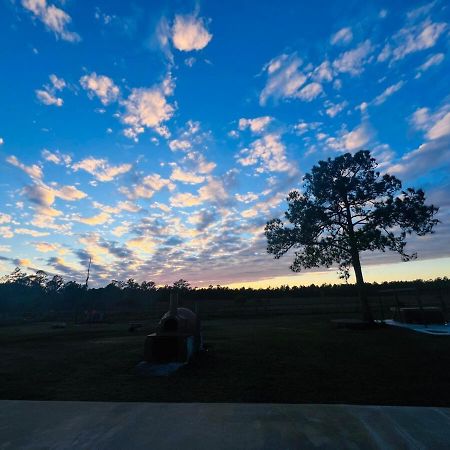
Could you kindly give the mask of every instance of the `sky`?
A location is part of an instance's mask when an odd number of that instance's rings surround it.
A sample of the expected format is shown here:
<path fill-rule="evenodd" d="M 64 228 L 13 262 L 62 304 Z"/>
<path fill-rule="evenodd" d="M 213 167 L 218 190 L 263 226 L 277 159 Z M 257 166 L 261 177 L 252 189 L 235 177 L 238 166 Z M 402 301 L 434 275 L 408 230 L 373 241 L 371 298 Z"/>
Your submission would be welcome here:
<path fill-rule="evenodd" d="M 382 172 L 394 173 L 407 186 L 425 189 L 427 201 L 440 207 L 438 217 L 441 221 L 434 235 L 410 238 L 407 251 L 418 251 L 418 260 L 402 264 L 395 253 L 362 254 L 363 268 L 367 281 L 450 276 L 450 107 L 449 4 L 444 1 L 347 1 L 343 2 L 267 1 L 150 1 L 0 0 L 0 51 L 0 276 L 19 266 L 26 271 L 41 270 L 82 282 L 91 256 L 91 283 L 103 286 L 113 279 L 152 280 L 161 285 L 183 278 L 196 285 L 258 286 L 339 282 L 336 267 L 293 273 L 288 269 L 293 257 L 288 254 L 279 260 L 266 253 L 264 226 L 269 219 L 282 216 L 289 190 L 301 188 L 302 178 L 318 160 L 364 149 L 372 150 Z"/>

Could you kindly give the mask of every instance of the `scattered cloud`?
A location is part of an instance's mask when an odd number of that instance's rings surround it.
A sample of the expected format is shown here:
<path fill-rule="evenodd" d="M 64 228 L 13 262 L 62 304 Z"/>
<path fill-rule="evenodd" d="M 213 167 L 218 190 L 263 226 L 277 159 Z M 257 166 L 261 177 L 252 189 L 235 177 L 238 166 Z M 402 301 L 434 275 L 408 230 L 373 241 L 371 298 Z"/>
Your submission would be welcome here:
<path fill-rule="evenodd" d="M 387 99 L 389 97 L 393 94 L 398 91 L 402 88 L 404 84 L 403 80 L 400 81 L 388 87 L 379 95 L 374 99 L 373 104 L 378 106 L 379 105 L 383 104 Z"/>
<path fill-rule="evenodd" d="M 173 45 L 178 51 L 196 51 L 201 50 L 206 47 L 212 38 L 212 34 L 208 30 L 204 19 L 197 17 L 197 14 L 190 14 L 186 15 L 176 15 L 172 29 L 172 35 L 171 37 Z"/>
<path fill-rule="evenodd" d="M 63 90 L 66 86 L 66 83 L 64 79 L 60 78 L 54 74 L 51 74 L 49 77 L 53 87 L 55 90 L 59 91 Z"/>
<path fill-rule="evenodd" d="M 11 223 L 12 221 L 12 216 L 8 214 L 4 213 L 0 213 L 0 224 Z"/>
<path fill-rule="evenodd" d="M 137 141 L 139 134 L 143 133 L 147 127 L 152 129 L 162 136 L 169 137 L 170 133 L 163 124 L 169 120 L 173 115 L 176 107 L 167 102 L 167 97 L 173 93 L 174 86 L 170 74 L 160 85 L 156 85 L 150 88 L 133 88 L 127 99 L 122 102 L 125 110 L 121 117 L 122 122 L 129 127 L 124 130 L 125 136 Z"/>
<path fill-rule="evenodd" d="M 434 139 L 438 139 L 442 137 L 450 135 L 450 112 L 448 112 L 429 129 L 427 133 L 427 137 L 432 140 Z"/>
<path fill-rule="evenodd" d="M 42 103 L 46 105 L 54 105 L 60 107 L 63 105 L 63 99 L 57 96 L 57 92 L 62 90 L 66 87 L 66 83 L 64 79 L 58 78 L 55 74 L 51 74 L 49 77 L 51 84 L 44 85 L 42 89 L 35 90 L 36 98 Z"/>
<path fill-rule="evenodd" d="M 252 119 L 240 118 L 238 124 L 240 130 L 244 130 L 248 128 L 254 133 L 259 133 L 265 130 L 269 124 L 273 119 L 272 117 L 268 116 L 263 116 Z"/>
<path fill-rule="evenodd" d="M 109 221 L 111 217 L 109 213 L 104 212 L 102 212 L 98 214 L 90 217 L 78 217 L 77 219 L 78 221 L 87 225 L 100 225 L 105 223 Z"/>
<path fill-rule="evenodd" d="M 98 181 L 105 182 L 111 181 L 120 175 L 126 173 L 131 170 L 132 165 L 128 164 L 110 165 L 106 159 L 99 159 L 92 157 L 88 157 L 72 165 L 72 168 L 74 171 L 83 170 L 89 173 L 95 177 Z"/>
<path fill-rule="evenodd" d="M 44 89 L 42 90 L 39 89 L 35 91 L 37 99 L 42 103 L 48 106 L 53 105 L 60 107 L 63 105 L 63 99 L 54 95 L 54 94 Z"/>
<path fill-rule="evenodd" d="M 348 103 L 348 102 L 344 100 L 344 101 L 334 104 L 330 102 L 326 103 L 326 113 L 329 117 L 333 118 L 341 112 L 347 107 Z"/>
<path fill-rule="evenodd" d="M 313 82 L 305 86 L 298 92 L 297 97 L 305 101 L 311 101 L 321 94 L 323 90 L 321 83 Z"/>
<path fill-rule="evenodd" d="M 112 79 L 106 76 L 102 75 L 98 75 L 94 72 L 90 73 L 92 74 L 82 76 L 80 79 L 80 83 L 83 88 L 87 91 L 90 98 L 96 96 L 99 98 L 103 105 L 107 105 L 117 100 L 120 93 L 119 87 L 115 85 Z"/>
<path fill-rule="evenodd" d="M 349 27 L 344 27 L 334 34 L 332 36 L 330 40 L 330 41 L 332 45 L 341 44 L 347 44 L 351 42 L 353 38 L 353 34 L 351 28 Z"/>
<path fill-rule="evenodd" d="M 78 42 L 82 39 L 77 33 L 69 31 L 67 28 L 70 24 L 72 20 L 70 16 L 63 10 L 52 4 L 47 4 L 47 0 L 22 0 L 22 6 L 29 11 L 46 26 L 48 30 L 53 31 L 56 37 L 69 42 Z"/>
<path fill-rule="evenodd" d="M 57 149 L 55 152 L 52 152 L 47 149 L 43 149 L 41 153 L 42 157 L 47 161 L 51 162 L 58 165 L 64 165 L 69 166 L 72 161 L 72 159 L 70 155 L 60 153 Z"/>
<path fill-rule="evenodd" d="M 238 153 L 237 161 L 244 166 L 257 166 L 255 170 L 258 173 L 291 171 L 294 167 L 287 161 L 285 145 L 282 143 L 280 135 L 276 134 L 266 134 L 266 135 L 255 141 L 247 148 L 245 148 Z"/>
<path fill-rule="evenodd" d="M 418 68 L 418 72 L 415 78 L 419 78 L 422 74 L 422 73 L 426 71 L 432 67 L 441 64 L 444 59 L 445 59 L 445 55 L 442 53 L 437 53 L 433 55 L 432 55 Z"/>
<path fill-rule="evenodd" d="M 425 174 L 430 173 L 431 170 L 440 167 L 446 167 L 447 172 L 450 168 L 450 156 L 448 150 L 450 144 L 449 133 L 440 137 L 426 142 L 422 144 L 417 148 L 403 155 L 399 161 L 389 167 L 389 171 L 393 173 L 405 176 L 409 179 Z"/>
<path fill-rule="evenodd" d="M 267 75 L 267 82 L 260 95 L 259 100 L 260 104 L 264 106 L 269 98 L 273 98 L 274 100 L 294 98 L 299 98 L 300 88 L 304 85 L 307 80 L 307 76 L 298 69 L 303 63 L 296 53 L 290 55 L 283 54 L 273 59 L 264 66 L 263 70 Z"/>
<path fill-rule="evenodd" d="M 351 151 L 354 150 L 359 150 L 363 148 L 369 141 L 372 135 L 371 129 L 369 127 L 367 123 L 364 123 L 359 126 L 353 130 L 345 134 L 343 137 L 344 144 L 346 149 Z"/>
<path fill-rule="evenodd" d="M 258 199 L 259 197 L 260 196 L 256 194 L 251 192 L 247 192 L 246 194 L 235 194 L 235 198 L 240 202 L 246 203 L 250 203 Z"/>
<path fill-rule="evenodd" d="M 424 107 L 416 110 L 411 117 L 411 122 L 415 129 L 426 131 L 426 137 L 431 140 L 438 139 L 450 135 L 450 104 L 445 104 L 435 112 L 431 113 L 429 109 Z"/>
<path fill-rule="evenodd" d="M 47 236 L 51 233 L 39 231 L 27 228 L 17 228 L 13 231 L 18 234 L 28 235 L 34 237 L 40 237 Z"/>
<path fill-rule="evenodd" d="M 189 184 L 197 184 L 202 183 L 205 179 L 205 177 L 192 172 L 185 171 L 180 168 L 176 166 L 172 169 L 172 173 L 170 177 L 170 179 L 174 181 L 178 181 Z"/>
<path fill-rule="evenodd" d="M 139 179 L 139 181 L 129 187 L 123 186 L 118 190 L 129 199 L 133 200 L 139 198 L 150 198 L 158 191 L 166 187 L 170 190 L 174 190 L 175 186 L 170 179 L 163 178 L 161 175 L 155 173 L 153 174 L 147 175 Z"/>
<path fill-rule="evenodd" d="M 19 160 L 16 156 L 12 155 L 6 158 L 6 161 L 16 167 L 17 167 L 23 171 L 33 179 L 37 180 L 42 179 L 43 175 L 43 172 L 41 167 L 36 164 L 34 164 L 30 166 L 28 166 L 19 161 Z"/>
<path fill-rule="evenodd" d="M 448 27 L 444 22 L 434 22 L 429 18 L 416 22 L 420 15 L 409 15 L 407 24 L 396 33 L 387 42 L 378 56 L 377 60 L 380 62 L 386 61 L 395 62 L 403 59 L 410 54 L 428 49 L 434 47 Z"/>
<path fill-rule="evenodd" d="M 370 40 L 366 40 L 357 46 L 355 49 L 347 51 L 341 54 L 333 63 L 333 68 L 337 71 L 343 73 L 347 73 L 353 76 L 360 75 L 364 69 L 364 65 L 368 62 L 369 58 L 373 51 L 373 47 Z"/>
<path fill-rule="evenodd" d="M 191 143 L 187 140 L 174 139 L 169 142 L 169 148 L 173 151 L 181 150 L 183 151 L 188 150 L 192 147 Z"/>
<path fill-rule="evenodd" d="M 59 245 L 46 242 L 37 242 L 32 244 L 34 245 L 34 246 L 37 251 L 43 253 L 51 252 L 56 251 L 59 249 Z"/>

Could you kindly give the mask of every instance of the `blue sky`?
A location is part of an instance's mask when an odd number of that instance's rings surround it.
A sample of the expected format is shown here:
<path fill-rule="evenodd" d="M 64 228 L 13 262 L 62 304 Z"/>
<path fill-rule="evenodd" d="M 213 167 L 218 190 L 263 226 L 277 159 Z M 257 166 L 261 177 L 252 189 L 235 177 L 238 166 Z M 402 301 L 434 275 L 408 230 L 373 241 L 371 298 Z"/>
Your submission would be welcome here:
<path fill-rule="evenodd" d="M 301 185 L 302 175 L 321 159 L 364 148 L 372 150 L 382 169 L 396 175 L 407 185 L 425 188 L 429 201 L 439 206 L 441 223 L 435 235 L 410 240 L 409 251 L 419 251 L 418 261 L 401 264 L 395 254 L 363 254 L 367 280 L 422 278 L 449 275 L 450 249 L 449 169 L 450 165 L 449 8 L 446 2 L 297 2 L 158 2 L 2 0 L 1 8 L 0 137 L 0 274 L 8 273 L 18 264 L 26 270 L 42 269 L 81 281 L 90 255 L 93 259 L 93 281 L 98 284 L 131 277 L 168 283 L 183 277 L 195 285 L 222 284 L 254 286 L 338 281 L 335 269 L 289 274 L 289 256 L 275 262 L 265 251 L 264 223 L 283 212 L 288 191 Z"/>

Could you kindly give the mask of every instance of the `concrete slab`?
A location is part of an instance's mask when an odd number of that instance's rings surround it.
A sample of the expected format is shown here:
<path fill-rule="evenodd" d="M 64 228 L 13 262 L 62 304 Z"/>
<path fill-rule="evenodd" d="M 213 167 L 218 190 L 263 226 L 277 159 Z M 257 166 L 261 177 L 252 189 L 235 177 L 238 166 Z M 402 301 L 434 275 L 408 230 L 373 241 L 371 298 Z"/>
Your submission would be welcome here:
<path fill-rule="evenodd" d="M 396 449 L 425 449 L 442 450 L 450 448 L 450 409 L 444 408 L 360 406 L 350 405 L 229 404 L 123 403 L 79 402 L 7 401 L 0 401 L 0 449 L 106 449 L 110 450 L 149 449 L 309 449 Z"/>

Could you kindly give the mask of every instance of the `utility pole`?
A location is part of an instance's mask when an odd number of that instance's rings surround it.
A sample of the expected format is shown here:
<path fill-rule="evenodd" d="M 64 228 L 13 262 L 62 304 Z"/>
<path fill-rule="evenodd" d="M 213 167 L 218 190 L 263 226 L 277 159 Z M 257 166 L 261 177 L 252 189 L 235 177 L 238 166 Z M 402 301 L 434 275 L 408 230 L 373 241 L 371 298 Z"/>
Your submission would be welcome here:
<path fill-rule="evenodd" d="M 88 282 L 90 274 L 91 259 L 92 259 L 90 256 L 88 268 L 87 275 L 85 283 L 85 290 L 89 289 L 88 288 Z"/>

